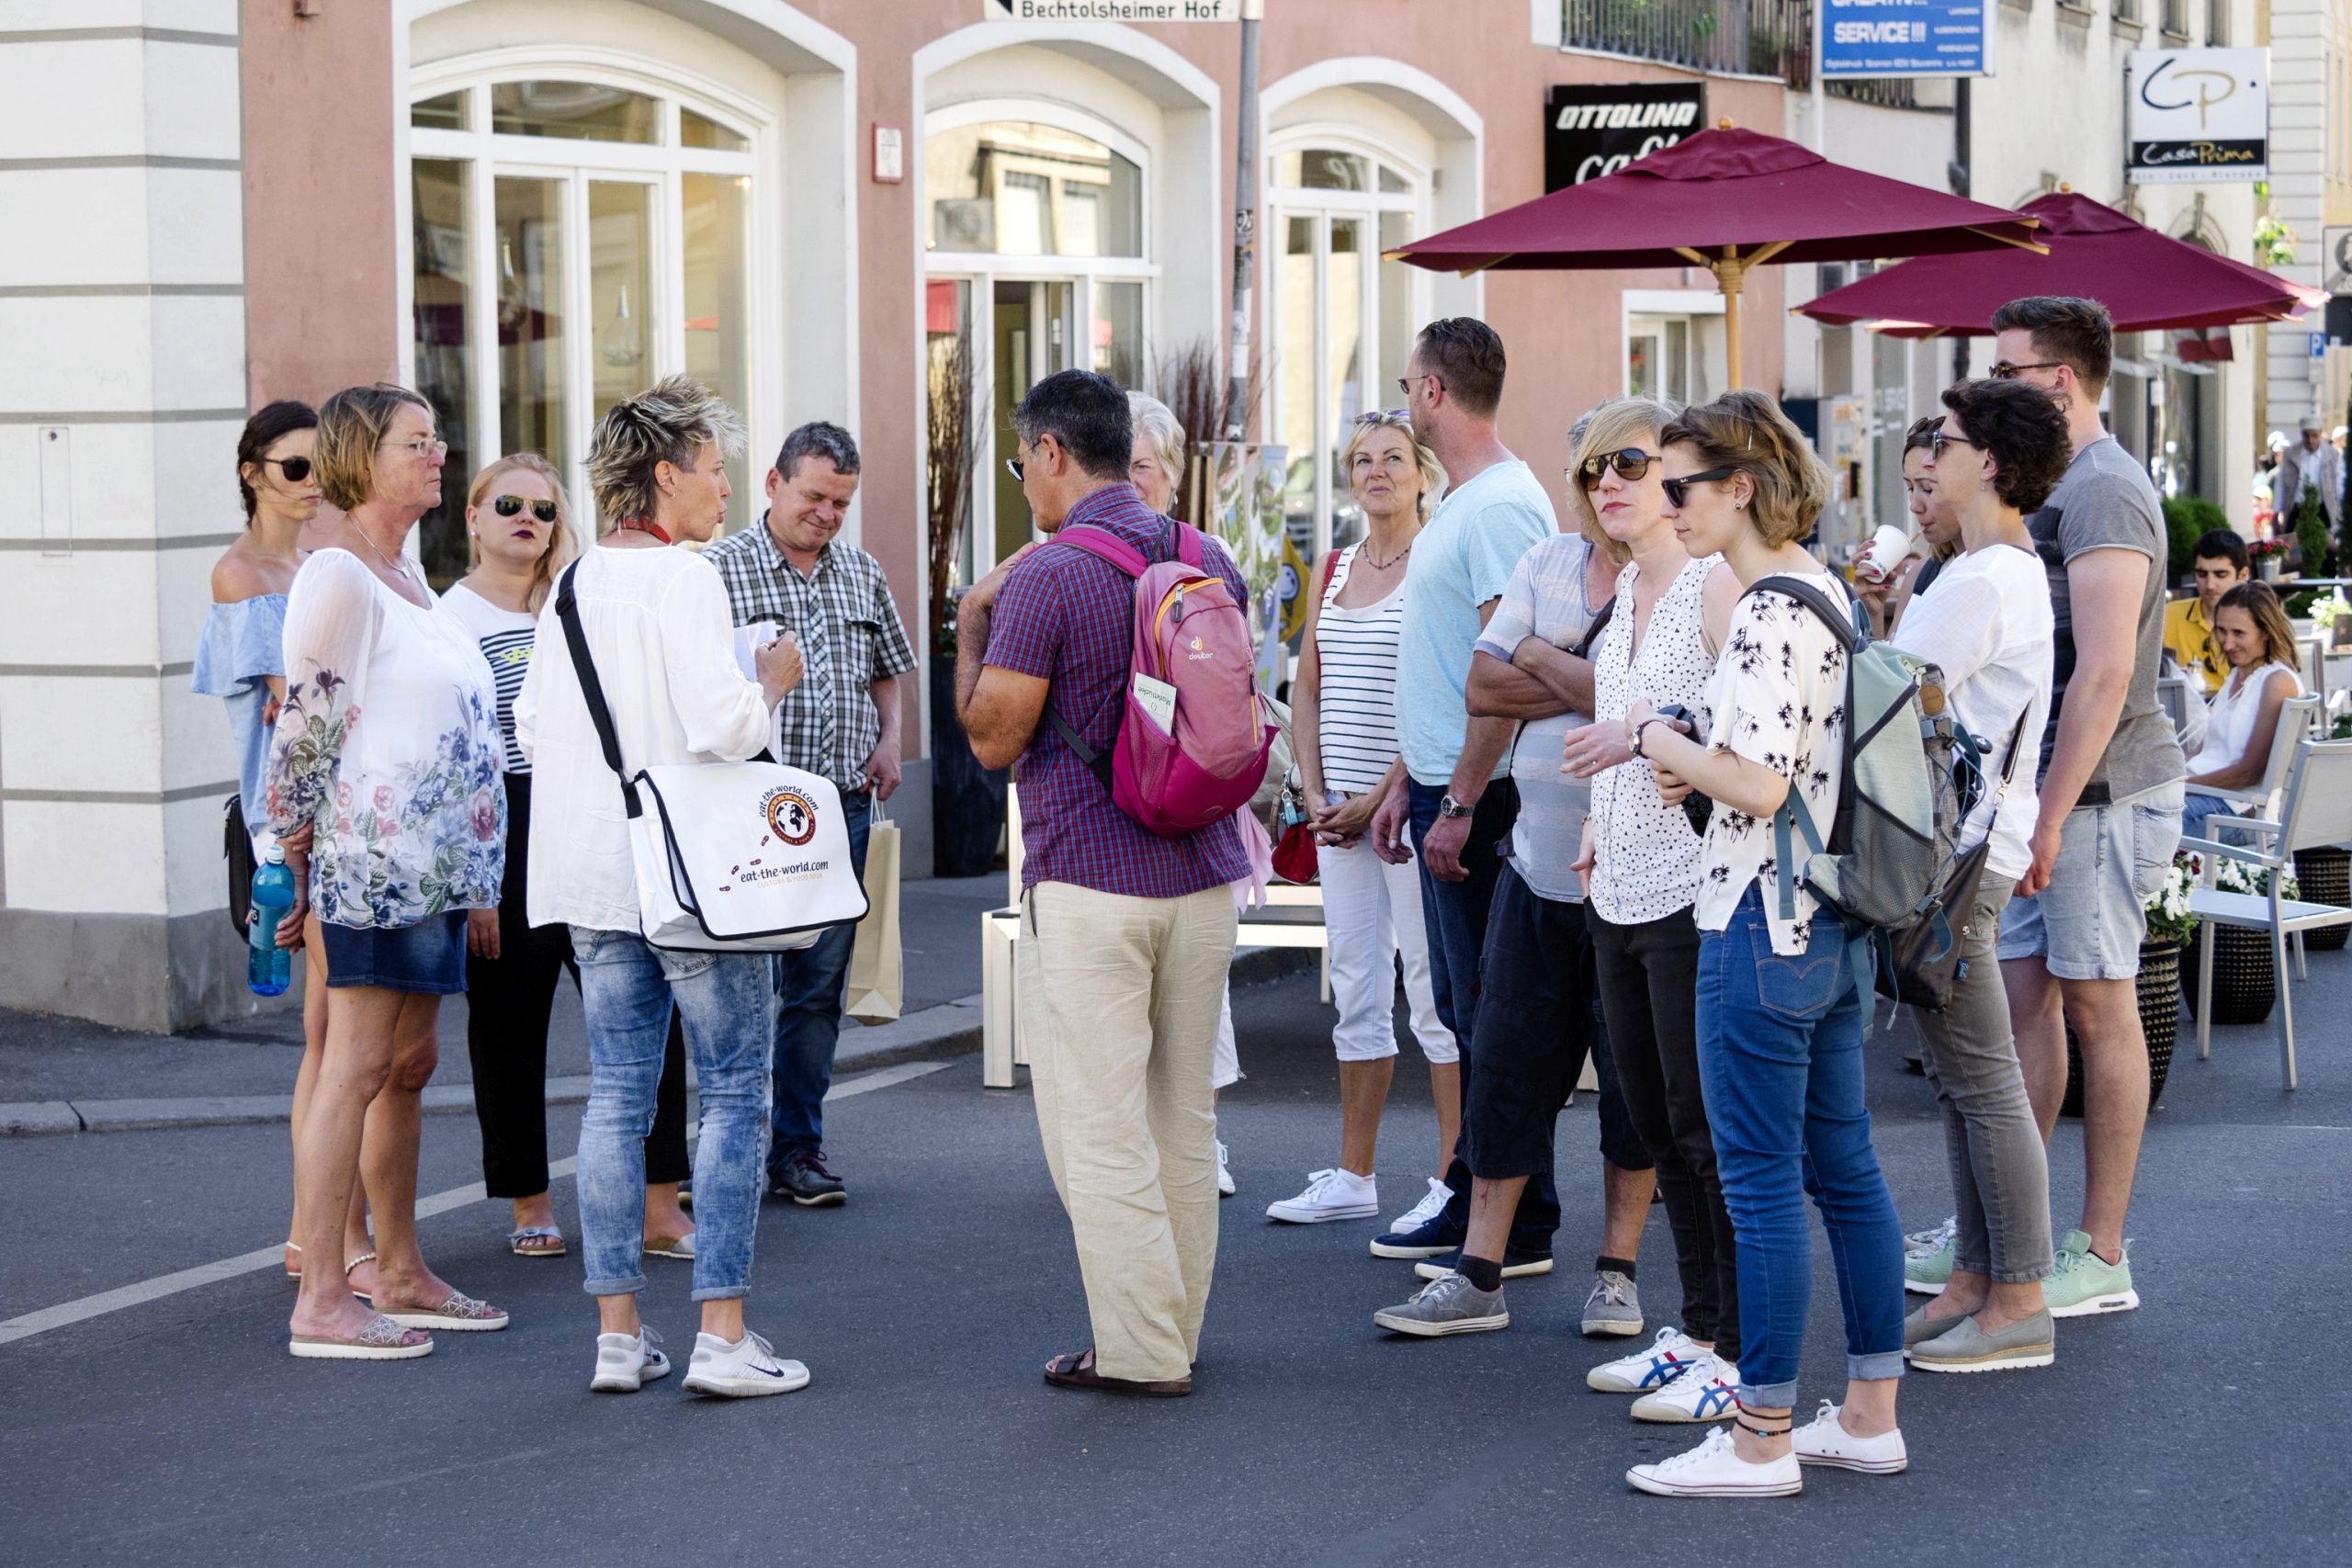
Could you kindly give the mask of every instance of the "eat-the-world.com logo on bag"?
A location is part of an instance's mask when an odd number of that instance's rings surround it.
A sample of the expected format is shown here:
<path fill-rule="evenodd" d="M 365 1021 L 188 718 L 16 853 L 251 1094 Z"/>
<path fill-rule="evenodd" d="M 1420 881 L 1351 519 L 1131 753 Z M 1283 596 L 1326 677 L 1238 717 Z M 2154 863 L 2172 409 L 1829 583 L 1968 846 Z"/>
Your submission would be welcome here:
<path fill-rule="evenodd" d="M 764 851 L 773 843 L 794 849 L 808 844 L 818 833 L 819 809 L 813 799 L 801 789 L 786 785 L 764 793 L 759 805 L 767 830 L 759 846 Z M 750 885 L 784 878 L 800 878 L 823 874 L 831 866 L 829 858 L 775 863 L 763 854 L 729 867 L 728 883 L 720 885 L 722 893 L 736 885 Z"/>

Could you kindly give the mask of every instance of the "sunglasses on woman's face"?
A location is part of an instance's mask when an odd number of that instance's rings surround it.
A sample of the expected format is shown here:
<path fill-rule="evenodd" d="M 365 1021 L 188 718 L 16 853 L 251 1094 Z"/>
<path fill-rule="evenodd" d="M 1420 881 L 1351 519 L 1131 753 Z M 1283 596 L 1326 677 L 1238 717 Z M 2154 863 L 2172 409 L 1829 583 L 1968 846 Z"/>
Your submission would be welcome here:
<path fill-rule="evenodd" d="M 1709 469 L 1679 478 L 1663 478 L 1660 483 L 1670 504 L 1679 511 L 1688 504 L 1688 487 L 1701 482 L 1718 481 L 1733 477 L 1736 470 L 1731 468 L 1726 467 Z"/>
<path fill-rule="evenodd" d="M 1939 429 L 1929 434 L 1929 464 L 1939 464 L 1943 457 L 1944 450 L 1948 445 L 1959 445 L 1982 450 L 1982 444 L 1960 434 Z"/>
<path fill-rule="evenodd" d="M 502 494 L 493 501 L 492 505 L 496 514 L 503 518 L 517 517 L 526 505 L 538 522 L 551 525 L 557 521 L 558 508 L 551 499 L 528 499 L 512 494 Z"/>
<path fill-rule="evenodd" d="M 295 457 L 282 459 L 265 457 L 260 459 L 260 463 L 277 467 L 286 482 L 298 484 L 308 479 L 312 472 L 313 463 L 310 457 Z"/>
<path fill-rule="evenodd" d="M 1653 463 L 1660 460 L 1655 456 L 1634 446 L 1589 457 L 1573 471 L 1571 476 L 1579 490 L 1589 491 L 1598 486 L 1605 469 L 1613 469 L 1621 478 L 1629 481 L 1639 481 L 1645 476 Z"/>

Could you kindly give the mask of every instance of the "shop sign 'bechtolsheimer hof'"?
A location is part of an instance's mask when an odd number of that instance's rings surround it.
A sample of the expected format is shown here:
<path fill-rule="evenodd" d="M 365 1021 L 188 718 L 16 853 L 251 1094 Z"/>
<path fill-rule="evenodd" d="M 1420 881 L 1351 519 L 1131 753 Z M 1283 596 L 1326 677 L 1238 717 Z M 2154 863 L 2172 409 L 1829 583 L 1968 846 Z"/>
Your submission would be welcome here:
<path fill-rule="evenodd" d="M 2267 51 L 2256 48 L 2132 51 L 2128 58 L 2128 178 L 2134 183 L 2211 183 L 2260 181 L 2267 178 Z"/>
<path fill-rule="evenodd" d="M 1545 113 L 1545 189 L 1547 193 L 1622 170 L 1630 162 L 1674 144 L 1705 126 L 1703 84 L 1556 85 L 1548 91 Z"/>
<path fill-rule="evenodd" d="M 1098 21 L 1121 23 L 1228 22 L 1242 20 L 1245 0 L 981 0 L 984 19 L 996 21 L 1043 22 Z"/>

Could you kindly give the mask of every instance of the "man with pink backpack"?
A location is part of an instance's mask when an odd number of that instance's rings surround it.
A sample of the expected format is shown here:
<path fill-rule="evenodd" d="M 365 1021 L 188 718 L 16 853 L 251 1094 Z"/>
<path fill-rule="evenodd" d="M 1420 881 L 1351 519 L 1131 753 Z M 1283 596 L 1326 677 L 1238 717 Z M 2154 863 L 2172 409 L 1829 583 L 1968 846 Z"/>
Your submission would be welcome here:
<path fill-rule="evenodd" d="M 1047 1161 L 1071 1222 L 1093 1327 L 1092 1347 L 1049 1361 L 1045 1378 L 1057 1387 L 1165 1398 L 1187 1394 L 1215 1260 L 1218 1201 L 1210 1066 L 1237 920 L 1230 884 L 1250 877 L 1250 858 L 1233 817 L 1260 782 L 1272 728 L 1252 682 L 1246 589 L 1227 553 L 1145 506 L 1127 477 L 1134 438 L 1126 392 L 1107 377 L 1069 369 L 1039 381 L 1012 414 L 1020 452 L 1011 463 L 1046 541 L 1026 546 L 977 583 L 959 604 L 956 705 L 976 758 L 986 767 L 1017 766 L 1024 840 L 1015 1005 Z"/>

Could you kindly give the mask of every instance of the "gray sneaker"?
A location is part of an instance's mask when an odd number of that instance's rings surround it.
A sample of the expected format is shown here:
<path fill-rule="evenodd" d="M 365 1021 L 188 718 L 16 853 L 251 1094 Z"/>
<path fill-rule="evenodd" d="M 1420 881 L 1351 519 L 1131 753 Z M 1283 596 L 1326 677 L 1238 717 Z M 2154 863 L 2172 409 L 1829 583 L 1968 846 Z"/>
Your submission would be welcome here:
<path fill-rule="evenodd" d="M 1911 1366 L 1922 1371 L 1962 1373 L 2045 1367 L 2054 1362 L 2054 1321 L 2047 1308 L 2031 1317 L 1988 1334 L 1972 1317 L 1961 1319 L 1941 1335 L 1906 1348 Z"/>
<path fill-rule="evenodd" d="M 1932 1301 L 1911 1312 L 1905 1320 L 1905 1347 L 1906 1353 L 1914 1347 L 1925 1341 L 1938 1337 L 1967 1320 L 1966 1314 L 1952 1314 L 1939 1312 L 1936 1302 Z"/>
<path fill-rule="evenodd" d="M 1600 1270 L 1583 1309 L 1580 1332 L 1589 1337 L 1636 1337 L 1643 1331 L 1645 1321 L 1635 1281 L 1618 1270 Z"/>
<path fill-rule="evenodd" d="M 1426 1285 L 1408 1303 L 1375 1313 L 1374 1320 L 1377 1326 L 1394 1332 L 1421 1337 L 1436 1337 L 1507 1328 L 1510 1321 L 1501 1289 L 1482 1292 L 1464 1275 L 1452 1272 Z"/>

